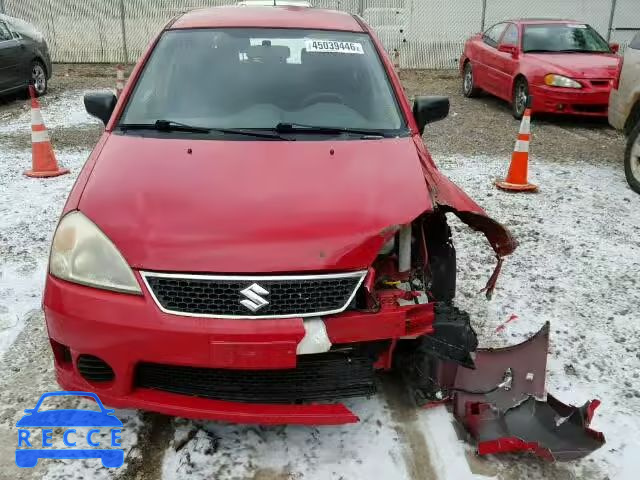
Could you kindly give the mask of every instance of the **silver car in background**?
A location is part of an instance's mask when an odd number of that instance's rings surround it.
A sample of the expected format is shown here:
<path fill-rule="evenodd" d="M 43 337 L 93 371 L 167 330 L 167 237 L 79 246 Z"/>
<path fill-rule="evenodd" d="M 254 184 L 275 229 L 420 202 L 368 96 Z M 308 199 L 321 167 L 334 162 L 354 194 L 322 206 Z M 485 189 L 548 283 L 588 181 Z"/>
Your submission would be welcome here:
<path fill-rule="evenodd" d="M 633 39 L 626 50 L 617 82 L 611 92 L 608 115 L 609 123 L 618 130 L 623 130 L 628 139 L 625 154 L 625 174 L 630 187 L 640 194 L 640 32 Z"/>

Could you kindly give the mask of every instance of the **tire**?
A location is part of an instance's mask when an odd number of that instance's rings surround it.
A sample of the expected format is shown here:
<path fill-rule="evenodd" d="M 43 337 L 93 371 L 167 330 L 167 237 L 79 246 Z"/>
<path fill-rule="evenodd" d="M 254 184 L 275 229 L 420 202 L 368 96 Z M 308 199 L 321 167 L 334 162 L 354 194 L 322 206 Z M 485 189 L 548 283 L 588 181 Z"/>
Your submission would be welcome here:
<path fill-rule="evenodd" d="M 640 194 L 640 122 L 638 122 L 629 135 L 625 154 L 624 163 L 625 175 L 628 183 L 632 190 Z"/>
<path fill-rule="evenodd" d="M 470 61 L 467 61 L 464 66 L 462 82 L 462 87 L 463 95 L 468 98 L 476 97 L 480 93 L 480 89 L 474 85 L 473 69 Z"/>
<path fill-rule="evenodd" d="M 29 81 L 30 85 L 33 85 L 37 96 L 41 96 L 45 94 L 47 90 L 48 86 L 47 74 L 46 69 L 41 62 L 36 60 L 32 64 L 30 72 L 30 77 Z"/>
<path fill-rule="evenodd" d="M 528 83 L 526 79 L 520 76 L 516 81 L 514 85 L 512 99 L 512 111 L 513 115 L 516 119 L 520 120 L 524 114 L 526 107 L 527 99 L 529 95 Z"/>

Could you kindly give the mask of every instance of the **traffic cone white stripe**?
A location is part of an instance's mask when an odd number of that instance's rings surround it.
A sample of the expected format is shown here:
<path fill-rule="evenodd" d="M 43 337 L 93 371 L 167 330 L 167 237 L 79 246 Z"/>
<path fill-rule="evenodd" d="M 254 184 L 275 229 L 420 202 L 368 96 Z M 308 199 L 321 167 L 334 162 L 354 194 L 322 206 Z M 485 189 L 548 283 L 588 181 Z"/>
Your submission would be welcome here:
<path fill-rule="evenodd" d="M 49 142 L 50 140 L 48 134 L 49 133 L 45 130 L 41 131 L 32 131 L 32 143 Z"/>
<path fill-rule="evenodd" d="M 517 140 L 515 146 L 514 151 L 517 152 L 529 152 L 529 141 L 519 140 Z"/>
<path fill-rule="evenodd" d="M 523 134 L 529 134 L 531 130 L 530 129 L 530 117 L 528 116 L 523 116 L 520 128 L 520 133 Z"/>
<path fill-rule="evenodd" d="M 39 108 L 32 108 L 31 113 L 31 125 L 33 126 L 38 125 L 36 126 L 44 125 L 43 117 Z"/>

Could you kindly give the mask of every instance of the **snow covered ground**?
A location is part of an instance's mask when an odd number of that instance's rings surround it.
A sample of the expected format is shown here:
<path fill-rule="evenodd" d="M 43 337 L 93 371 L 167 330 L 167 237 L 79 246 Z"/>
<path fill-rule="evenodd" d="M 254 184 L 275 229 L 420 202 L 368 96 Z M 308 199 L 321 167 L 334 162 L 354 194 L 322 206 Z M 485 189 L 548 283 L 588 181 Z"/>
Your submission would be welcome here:
<path fill-rule="evenodd" d="M 126 466 L 115 471 L 101 468 L 98 461 L 45 461 L 36 470 L 17 469 L 13 463 L 16 422 L 44 391 L 55 389 L 42 315 L 38 312 L 50 240 L 68 191 L 90 151 L 58 150 L 58 161 L 73 171 L 70 175 L 44 180 L 28 179 L 21 174 L 30 165 L 30 151 L 2 145 L 2 132 L 28 132 L 29 119 L 22 114 L 0 124 L 0 348 L 2 377 L 0 381 L 0 479 L 29 478 L 214 479 L 357 479 L 364 478 L 461 480 L 465 478 L 635 480 L 640 466 L 640 337 L 639 332 L 640 198 L 627 187 L 621 169 L 589 163 L 560 164 L 534 157 L 532 180 L 542 188 L 537 195 L 513 195 L 495 190 L 491 181 L 506 172 L 507 158 L 444 156 L 436 159 L 440 167 L 493 215 L 513 230 L 521 246 L 506 260 L 494 299 L 488 303 L 480 292 L 495 263 L 485 239 L 452 218 L 459 264 L 458 305 L 470 312 L 484 344 L 502 345 L 520 342 L 548 320 L 553 324 L 548 378 L 549 390 L 565 401 L 580 404 L 593 397 L 603 400 L 593 425 L 608 437 L 606 446 L 580 462 L 552 466 L 530 458 L 476 459 L 471 449 L 453 435 L 444 409 L 417 412 L 403 404 L 388 386 L 376 398 L 353 400 L 348 404 L 363 420 L 358 425 L 326 428 L 279 427 L 263 428 L 173 419 L 131 411 L 116 412 L 125 423 Z M 81 102 L 69 102 L 64 95 L 50 106 L 54 125 L 63 111 L 73 125 L 85 125 Z M 515 313 L 518 317 L 496 333 L 496 329 Z"/>

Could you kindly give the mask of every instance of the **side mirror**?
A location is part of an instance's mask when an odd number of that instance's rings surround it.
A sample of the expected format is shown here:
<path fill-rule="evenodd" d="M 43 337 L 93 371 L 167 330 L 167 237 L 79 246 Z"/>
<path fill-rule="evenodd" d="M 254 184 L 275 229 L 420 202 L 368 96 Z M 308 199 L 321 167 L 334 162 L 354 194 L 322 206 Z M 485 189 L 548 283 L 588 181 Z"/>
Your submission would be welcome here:
<path fill-rule="evenodd" d="M 498 51 L 512 55 L 514 58 L 517 57 L 518 53 L 518 48 L 514 45 L 504 44 L 500 44 L 498 47 Z"/>
<path fill-rule="evenodd" d="M 620 49 L 620 45 L 617 43 L 610 43 L 609 46 L 612 53 L 616 54 L 618 53 Z"/>
<path fill-rule="evenodd" d="M 106 125 L 109 120 L 117 102 L 117 97 L 111 92 L 98 92 L 94 93 L 89 93 L 84 95 L 84 103 L 86 111 L 91 115 L 101 120 Z"/>
<path fill-rule="evenodd" d="M 448 97 L 440 96 L 419 96 L 415 98 L 413 106 L 413 114 L 418 126 L 420 134 L 422 134 L 427 123 L 431 123 L 446 118 L 449 112 L 450 104 Z"/>

